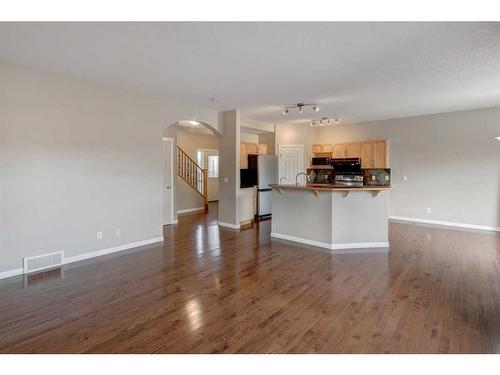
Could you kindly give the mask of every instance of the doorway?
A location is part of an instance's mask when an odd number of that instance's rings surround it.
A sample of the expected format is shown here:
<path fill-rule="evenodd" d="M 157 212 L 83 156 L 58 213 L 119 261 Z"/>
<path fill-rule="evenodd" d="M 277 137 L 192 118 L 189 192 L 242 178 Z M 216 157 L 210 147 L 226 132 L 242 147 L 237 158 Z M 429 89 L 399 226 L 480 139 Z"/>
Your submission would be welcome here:
<path fill-rule="evenodd" d="M 278 145 L 279 165 L 279 182 L 287 184 L 295 184 L 297 174 L 300 173 L 305 172 L 304 161 L 304 145 Z M 307 182 L 305 178 L 303 179 L 299 179 L 299 183 L 304 184 Z"/>
<path fill-rule="evenodd" d="M 174 177 L 174 146 L 175 138 L 162 137 L 162 158 L 163 180 L 163 205 L 162 209 L 163 219 L 163 225 L 175 224 L 174 209 L 174 194 L 173 185 L 175 180 Z"/>
<path fill-rule="evenodd" d="M 214 202 L 218 201 L 218 190 L 219 166 L 219 159 L 218 150 L 210 149 L 197 149 L 197 162 L 202 168 L 207 170 L 207 194 L 209 202 Z M 200 179 L 197 184 L 201 184 L 203 183 Z"/>

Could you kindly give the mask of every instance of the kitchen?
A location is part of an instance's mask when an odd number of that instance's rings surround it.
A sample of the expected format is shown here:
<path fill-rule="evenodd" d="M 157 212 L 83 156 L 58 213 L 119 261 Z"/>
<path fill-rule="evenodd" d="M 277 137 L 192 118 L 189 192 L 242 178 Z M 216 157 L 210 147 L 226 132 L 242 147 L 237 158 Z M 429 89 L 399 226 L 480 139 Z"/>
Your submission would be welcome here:
<path fill-rule="evenodd" d="M 374 248 L 388 248 L 389 191 L 391 187 L 391 174 L 388 165 L 388 144 L 386 140 L 369 141 L 326 144 L 313 144 L 305 173 L 300 171 L 300 165 L 293 180 L 283 175 L 279 170 L 278 156 L 264 154 L 264 149 L 243 144 L 240 153 L 241 172 L 241 181 L 240 208 L 244 197 L 252 196 L 255 220 L 272 218 L 272 237 L 304 243 L 331 249 Z"/>
<path fill-rule="evenodd" d="M 294 183 L 283 183 L 273 184 L 272 203 L 273 210 L 272 237 L 284 239 L 330 249 L 388 248 L 389 194 L 391 187 L 391 174 L 388 166 L 387 141 L 383 140 L 328 144 L 313 144 L 312 149 L 311 167 L 307 168 L 306 173 L 297 173 Z"/>

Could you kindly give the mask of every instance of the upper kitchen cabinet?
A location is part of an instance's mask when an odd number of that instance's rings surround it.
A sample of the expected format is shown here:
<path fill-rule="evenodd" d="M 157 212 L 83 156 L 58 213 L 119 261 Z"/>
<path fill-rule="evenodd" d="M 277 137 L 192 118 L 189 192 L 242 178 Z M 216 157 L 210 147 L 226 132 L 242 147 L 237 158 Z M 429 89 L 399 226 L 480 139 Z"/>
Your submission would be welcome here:
<path fill-rule="evenodd" d="M 361 142 L 351 142 L 346 144 L 346 157 L 349 158 L 360 158 L 361 156 Z"/>
<path fill-rule="evenodd" d="M 370 142 L 362 142 L 361 145 L 361 154 L 360 156 L 361 160 L 362 168 L 373 168 L 374 164 L 374 142 L 368 141 Z"/>
<path fill-rule="evenodd" d="M 267 155 L 267 146 L 268 148 L 267 144 L 258 144 L 257 146 L 257 150 L 259 155 Z"/>
<path fill-rule="evenodd" d="M 240 169 L 248 169 L 247 145 L 244 143 L 240 143 Z"/>
<path fill-rule="evenodd" d="M 375 141 L 374 144 L 374 168 L 387 168 L 387 143 L 384 139 L 380 141 Z"/>
<path fill-rule="evenodd" d="M 323 144 L 325 145 L 316 144 L 312 145 L 312 151 L 315 156 L 329 156 L 333 158 L 360 158 L 363 168 L 388 168 L 387 145 L 387 140 L 373 140 L 375 141 L 351 142 L 346 142 L 331 144 Z M 330 152 L 324 150 L 332 150 Z"/>
<path fill-rule="evenodd" d="M 374 141 L 362 142 L 361 149 L 361 158 L 362 168 L 387 168 L 387 142 L 384 140 Z"/>
<path fill-rule="evenodd" d="M 246 143 L 246 148 L 247 154 L 253 155 L 257 155 L 258 153 L 258 145 L 253 143 Z"/>
<path fill-rule="evenodd" d="M 333 145 L 331 144 L 314 144 L 312 145 L 313 151 L 311 151 L 315 154 L 333 153 Z"/>
<path fill-rule="evenodd" d="M 333 145 L 333 149 L 332 156 L 334 158 L 345 158 L 346 156 L 346 143 L 337 143 Z"/>
<path fill-rule="evenodd" d="M 240 145 L 240 169 L 248 169 L 248 155 L 267 155 L 267 144 L 263 144 L 247 143 L 242 142 Z"/>

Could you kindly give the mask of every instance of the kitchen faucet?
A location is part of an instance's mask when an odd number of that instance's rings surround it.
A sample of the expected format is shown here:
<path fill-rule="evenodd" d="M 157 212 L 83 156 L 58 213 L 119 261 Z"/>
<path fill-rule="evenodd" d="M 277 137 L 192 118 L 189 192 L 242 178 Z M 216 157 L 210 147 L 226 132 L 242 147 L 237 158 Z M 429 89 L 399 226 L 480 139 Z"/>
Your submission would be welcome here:
<path fill-rule="evenodd" d="M 306 182 L 309 183 L 310 183 L 309 177 L 305 172 L 301 172 L 297 174 L 296 177 L 296 185 L 298 185 L 298 178 L 300 175 L 304 175 L 306 178 Z"/>

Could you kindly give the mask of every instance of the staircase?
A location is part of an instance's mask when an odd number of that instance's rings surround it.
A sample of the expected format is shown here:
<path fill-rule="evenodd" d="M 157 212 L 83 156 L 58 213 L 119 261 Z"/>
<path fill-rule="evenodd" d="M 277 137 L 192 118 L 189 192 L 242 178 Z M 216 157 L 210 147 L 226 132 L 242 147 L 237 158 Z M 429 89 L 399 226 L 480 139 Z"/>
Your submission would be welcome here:
<path fill-rule="evenodd" d="M 182 179 L 194 190 L 201 195 L 204 200 L 205 211 L 209 210 L 208 209 L 208 190 L 207 169 L 202 168 L 181 148 L 177 145 L 177 175 Z"/>

